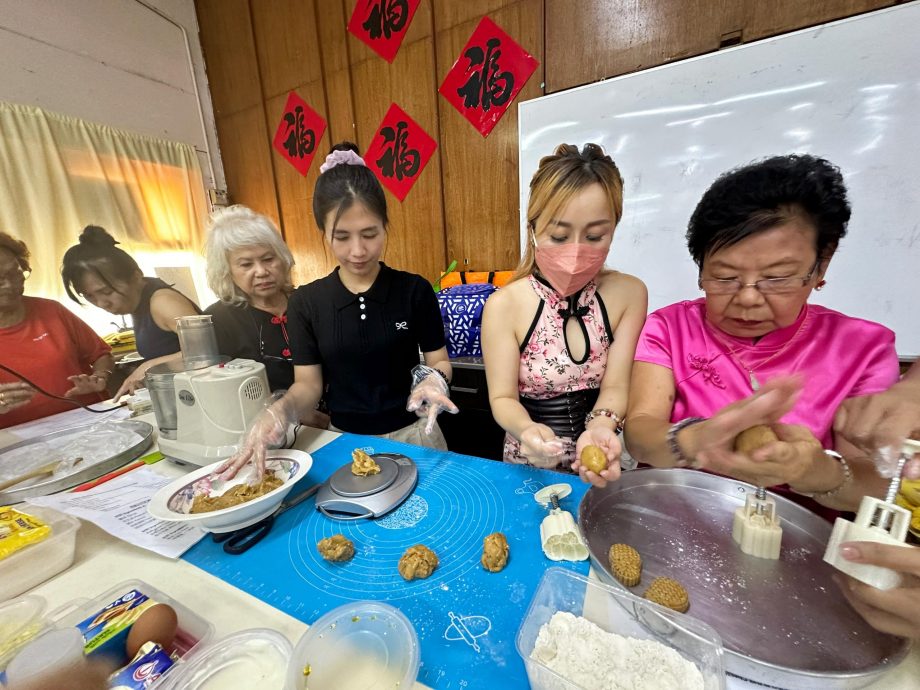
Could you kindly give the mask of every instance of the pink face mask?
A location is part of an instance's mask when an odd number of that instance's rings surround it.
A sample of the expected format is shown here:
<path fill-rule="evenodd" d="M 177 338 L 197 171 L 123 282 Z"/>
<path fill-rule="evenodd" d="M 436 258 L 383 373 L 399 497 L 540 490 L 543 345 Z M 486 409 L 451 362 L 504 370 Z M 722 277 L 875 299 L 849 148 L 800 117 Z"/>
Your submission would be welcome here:
<path fill-rule="evenodd" d="M 578 292 L 600 272 L 606 259 L 609 247 L 599 247 L 581 243 L 567 243 L 559 245 L 536 246 L 535 259 L 541 273 L 555 290 L 563 297 L 567 297 Z"/>

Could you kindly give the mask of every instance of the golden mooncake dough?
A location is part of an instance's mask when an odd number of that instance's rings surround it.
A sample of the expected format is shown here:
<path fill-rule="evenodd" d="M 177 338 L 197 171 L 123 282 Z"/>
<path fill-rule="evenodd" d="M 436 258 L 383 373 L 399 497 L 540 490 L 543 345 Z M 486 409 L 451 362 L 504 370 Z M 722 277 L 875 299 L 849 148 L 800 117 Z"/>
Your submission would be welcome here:
<path fill-rule="evenodd" d="M 606 455 L 600 447 L 592 445 L 588 445 L 582 451 L 580 457 L 580 463 L 585 469 L 599 474 L 603 470 L 607 468 L 608 464 Z"/>
<path fill-rule="evenodd" d="M 353 475 L 366 477 L 372 475 L 382 472 L 379 466 L 370 455 L 360 449 L 355 449 L 352 454 L 353 460 L 351 470 Z"/>
<path fill-rule="evenodd" d="M 491 534 L 484 538 L 483 543 L 483 553 L 481 559 L 482 566 L 487 570 L 494 573 L 502 570 L 507 564 L 509 556 L 509 546 L 505 536 L 499 532 Z"/>
<path fill-rule="evenodd" d="M 642 563 L 641 557 L 636 549 L 626 544 L 614 544 L 610 547 L 608 555 L 611 571 L 615 578 L 627 587 L 636 586 L 640 582 Z"/>
<path fill-rule="evenodd" d="M 769 426 L 763 425 L 757 425 L 742 432 L 735 438 L 734 445 L 735 452 L 747 455 L 768 444 L 779 440 L 776 434 Z"/>
<path fill-rule="evenodd" d="M 685 588 L 677 581 L 673 579 L 665 577 L 659 577 L 654 580 L 646 591 L 644 597 L 653 602 L 682 613 L 686 612 L 690 606 L 689 596 Z"/>
<path fill-rule="evenodd" d="M 406 550 L 398 563 L 398 570 L 400 574 L 405 580 L 410 581 L 414 579 L 424 579 L 430 576 L 437 567 L 439 563 L 437 555 L 430 549 L 423 545 L 415 545 Z"/>
<path fill-rule="evenodd" d="M 336 534 L 332 536 L 321 540 L 317 544 L 317 549 L 322 557 L 327 561 L 342 562 L 347 561 L 353 558 L 355 552 L 353 542 L 345 537 L 341 534 Z"/>
<path fill-rule="evenodd" d="M 193 500 L 192 506 L 189 512 L 194 514 L 214 511 L 232 507 L 258 498 L 280 487 L 285 482 L 272 475 L 266 475 L 260 483 L 255 485 L 241 484 L 235 486 L 222 495 L 213 497 L 204 494 L 196 495 Z"/>

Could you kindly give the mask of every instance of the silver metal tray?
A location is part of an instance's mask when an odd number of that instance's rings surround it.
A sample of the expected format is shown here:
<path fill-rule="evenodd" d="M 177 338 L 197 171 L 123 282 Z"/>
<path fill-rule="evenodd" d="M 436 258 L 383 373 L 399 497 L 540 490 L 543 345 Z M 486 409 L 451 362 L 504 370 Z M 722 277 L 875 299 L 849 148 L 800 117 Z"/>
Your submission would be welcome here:
<path fill-rule="evenodd" d="M 4 491 L 0 491 L 0 506 L 20 502 L 30 497 L 47 495 L 68 489 L 85 482 L 93 480 L 134 460 L 142 455 L 153 443 L 154 427 L 149 423 L 133 420 L 105 421 L 106 426 L 124 427 L 138 434 L 142 440 L 125 450 L 104 460 L 65 476 L 55 477 L 51 476 L 21 488 L 11 487 Z M 0 448 L 0 467 L 4 462 L 4 455 L 15 450 L 47 441 L 91 430 L 97 424 L 89 424 L 80 426 L 72 427 Z"/>
<path fill-rule="evenodd" d="M 837 571 L 822 560 L 832 524 L 785 498 L 774 496 L 784 532 L 780 560 L 760 559 L 743 553 L 730 536 L 735 508 L 743 506 L 746 492 L 755 490 L 751 485 L 698 471 L 674 469 L 642 469 L 624 473 L 620 480 L 600 489 L 593 487 L 584 496 L 579 509 L 579 524 L 587 542 L 593 564 L 606 580 L 622 587 L 610 574 L 607 553 L 612 543 L 627 543 L 638 550 L 643 560 L 642 581 L 630 591 L 641 596 L 654 577 L 669 576 L 685 585 L 691 600 L 689 614 L 715 627 L 724 641 L 727 671 L 739 677 L 775 687 L 804 689 L 857 688 L 865 686 L 901 662 L 911 649 L 909 641 L 874 631 L 850 607 L 831 578 Z"/>

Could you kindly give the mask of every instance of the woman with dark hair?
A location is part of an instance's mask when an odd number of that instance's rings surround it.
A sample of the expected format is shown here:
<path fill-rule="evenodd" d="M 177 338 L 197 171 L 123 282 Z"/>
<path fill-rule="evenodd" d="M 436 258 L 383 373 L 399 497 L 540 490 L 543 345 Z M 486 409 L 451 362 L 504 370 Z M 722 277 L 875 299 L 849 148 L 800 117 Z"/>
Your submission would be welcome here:
<path fill-rule="evenodd" d="M 76 405 L 100 402 L 114 364 L 110 349 L 90 327 L 56 301 L 24 295 L 25 282 L 31 272 L 30 252 L 24 243 L 0 231 L 0 363 L 58 398 L 44 395 L 10 371 L 0 370 L 0 429 L 73 409 Z"/>
<path fill-rule="evenodd" d="M 648 317 L 637 348 L 626 428 L 626 445 L 635 459 L 658 467 L 695 466 L 765 487 L 788 485 L 797 501 L 827 515 L 814 501 L 833 509 L 854 510 L 863 494 L 883 491 L 882 481 L 865 455 L 832 430 L 835 414 L 846 400 L 885 391 L 899 379 L 893 332 L 883 326 L 808 303 L 810 295 L 825 286 L 825 275 L 851 216 L 842 175 L 830 162 L 806 154 L 773 157 L 723 174 L 705 193 L 691 217 L 687 234 L 689 250 L 699 268 L 698 286 L 706 296 L 659 309 Z M 758 424 L 770 425 L 779 439 L 747 455 L 733 450 L 734 439 L 741 431 Z"/>
<path fill-rule="evenodd" d="M 80 296 L 95 306 L 115 315 L 131 314 L 138 353 L 146 360 L 132 372 L 115 395 L 116 399 L 143 386 L 144 375 L 149 368 L 162 362 L 181 357 L 176 321 L 179 317 L 196 315 L 202 313 L 193 302 L 159 278 L 145 278 L 134 258 L 116 246 L 118 242 L 101 227 L 90 225 L 81 232 L 78 245 L 71 246 L 64 255 L 61 272 L 66 292 L 71 299 L 80 304 Z"/>
<path fill-rule="evenodd" d="M 448 383 L 452 375 L 438 303 L 430 284 L 423 277 L 391 268 L 381 261 L 388 225 L 387 201 L 380 183 L 358 154 L 354 143 L 337 144 L 322 165 L 313 196 L 313 211 L 317 224 L 339 265 L 327 276 L 295 290 L 288 302 L 287 317 L 295 374 L 295 384 L 256 423 L 239 453 L 227 463 L 228 473 L 233 473 L 253 456 L 260 467 L 265 446 L 282 440 L 288 425 L 314 409 L 324 391 L 333 429 L 352 433 L 378 435 L 413 444 L 445 449 L 446 445 L 435 418 L 442 410 L 458 411 L 448 397 Z"/>
<path fill-rule="evenodd" d="M 529 238 L 522 260 L 510 284 L 489 298 L 484 311 L 482 338 L 491 407 L 496 420 L 506 431 L 504 454 L 505 461 L 578 472 L 586 479 L 601 486 L 619 476 L 621 447 L 617 434 L 626 411 L 629 380 L 636 343 L 646 315 L 648 294 L 643 283 L 632 275 L 603 269 L 623 207 L 623 181 L 616 165 L 600 146 L 588 143 L 581 149 L 565 143 L 543 159 L 532 179 L 527 213 Z M 605 467 L 599 474 L 582 468 L 577 455 L 587 446 L 601 447 L 606 457 Z"/>

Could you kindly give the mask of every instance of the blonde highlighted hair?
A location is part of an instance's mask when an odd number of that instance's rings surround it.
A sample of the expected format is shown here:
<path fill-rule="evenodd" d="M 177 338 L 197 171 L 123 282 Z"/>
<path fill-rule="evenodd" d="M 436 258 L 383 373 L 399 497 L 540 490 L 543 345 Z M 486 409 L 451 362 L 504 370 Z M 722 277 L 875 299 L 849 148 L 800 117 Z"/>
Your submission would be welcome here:
<path fill-rule="evenodd" d="M 207 284 L 222 302 L 240 306 L 248 302 L 247 296 L 233 282 L 229 260 L 230 252 L 243 248 L 257 246 L 269 247 L 286 267 L 284 291 L 289 293 L 293 288 L 289 274 L 295 262 L 293 256 L 273 222 L 269 218 L 241 204 L 217 210 L 211 215 L 205 247 Z"/>
<path fill-rule="evenodd" d="M 580 151 L 577 146 L 570 144 L 560 144 L 552 155 L 543 157 L 530 183 L 530 192 L 527 213 L 528 230 L 538 237 L 545 233 L 551 220 L 557 217 L 576 194 L 593 184 L 600 184 L 609 200 L 615 226 L 622 217 L 623 191 L 623 180 L 615 163 L 604 151 L 602 147 L 593 143 L 586 143 Z M 517 280 L 533 274 L 535 270 L 535 253 L 533 240 L 528 238 L 523 256 L 511 280 Z"/>

